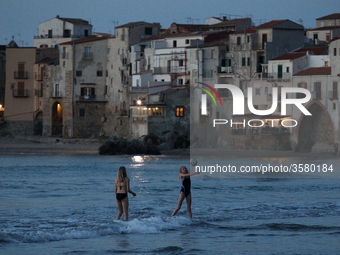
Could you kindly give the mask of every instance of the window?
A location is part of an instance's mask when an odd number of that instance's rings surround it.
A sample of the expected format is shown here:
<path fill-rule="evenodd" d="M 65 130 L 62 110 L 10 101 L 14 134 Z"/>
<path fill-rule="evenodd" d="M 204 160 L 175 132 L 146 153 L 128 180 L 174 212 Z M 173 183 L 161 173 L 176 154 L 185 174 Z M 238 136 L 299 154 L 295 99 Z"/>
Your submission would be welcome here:
<path fill-rule="evenodd" d="M 237 37 L 237 45 L 241 45 L 241 37 Z"/>
<path fill-rule="evenodd" d="M 242 59 L 242 66 L 245 66 L 246 64 L 246 58 L 244 56 Z"/>
<path fill-rule="evenodd" d="M 76 73 L 77 78 L 78 77 L 82 76 L 82 71 L 81 70 L 77 70 Z"/>
<path fill-rule="evenodd" d="M 66 38 L 71 37 L 71 30 L 67 29 L 66 28 L 63 32 L 63 37 Z"/>
<path fill-rule="evenodd" d="M 103 75 L 103 71 L 101 70 L 97 70 L 97 77 L 102 77 Z"/>
<path fill-rule="evenodd" d="M 337 54 L 337 49 L 335 47 L 333 50 L 333 55 L 336 56 Z"/>
<path fill-rule="evenodd" d="M 84 55 L 85 59 L 92 59 L 92 47 L 85 47 L 85 54 Z"/>
<path fill-rule="evenodd" d="M 250 66 L 250 58 L 248 56 L 247 61 L 247 66 Z"/>
<path fill-rule="evenodd" d="M 255 95 L 258 95 L 258 97 L 261 93 L 261 88 L 255 88 Z"/>
<path fill-rule="evenodd" d="M 179 85 L 183 85 L 183 79 L 179 79 L 178 82 Z"/>
<path fill-rule="evenodd" d="M 184 117 L 184 107 L 182 106 L 178 106 L 177 108 L 176 106 L 175 115 L 177 117 Z"/>
<path fill-rule="evenodd" d="M 173 46 L 174 48 L 177 47 L 177 41 L 175 39 L 173 42 Z"/>
<path fill-rule="evenodd" d="M 185 41 L 185 44 L 189 44 L 190 42 L 189 38 L 188 40 L 187 38 Z"/>
<path fill-rule="evenodd" d="M 54 87 L 52 97 L 58 98 L 61 97 L 60 86 L 60 85 L 61 84 L 57 83 L 53 85 L 55 86 Z"/>
<path fill-rule="evenodd" d="M 326 35 L 326 41 L 330 41 L 331 40 L 331 36 L 328 32 Z"/>
<path fill-rule="evenodd" d="M 163 108 L 156 107 L 154 108 L 148 108 L 148 116 L 163 116 Z"/>
<path fill-rule="evenodd" d="M 85 109 L 79 109 L 79 117 L 85 117 Z"/>
<path fill-rule="evenodd" d="M 145 35 L 152 35 L 152 27 L 145 27 Z"/>
<path fill-rule="evenodd" d="M 286 67 L 286 73 L 289 73 L 289 67 Z"/>
<path fill-rule="evenodd" d="M 18 82 L 18 85 L 17 96 L 21 97 L 19 96 L 25 96 L 25 86 L 24 82 Z"/>
<path fill-rule="evenodd" d="M 19 79 L 23 79 L 27 78 L 26 75 L 27 77 L 25 70 L 25 64 L 23 63 L 18 63 L 18 70 L 17 77 L 15 77 Z"/>
<path fill-rule="evenodd" d="M 89 36 L 89 32 L 86 28 L 84 31 L 84 37 L 88 37 Z"/>
<path fill-rule="evenodd" d="M 67 49 L 68 48 L 64 47 L 62 49 L 62 59 L 67 59 Z"/>
<path fill-rule="evenodd" d="M 179 66 L 184 66 L 184 60 L 180 59 L 182 60 L 179 60 Z"/>
<path fill-rule="evenodd" d="M 52 35 L 52 30 L 48 30 L 48 38 L 52 38 L 53 34 Z"/>
<path fill-rule="evenodd" d="M 95 88 L 93 87 L 81 87 L 81 97 L 85 98 L 83 99 L 95 98 L 96 94 L 95 96 Z"/>
<path fill-rule="evenodd" d="M 307 89 L 307 83 L 303 82 L 299 82 L 301 83 L 298 83 L 298 87 L 301 88 Z M 296 93 L 296 98 L 304 98 L 305 96 L 305 94 L 303 93 Z"/>
<path fill-rule="evenodd" d="M 314 98 L 317 99 L 321 99 L 321 82 L 315 82 L 314 85 Z"/>
<path fill-rule="evenodd" d="M 266 48 L 265 47 L 265 45 L 267 41 L 267 34 L 262 34 L 262 49 Z"/>

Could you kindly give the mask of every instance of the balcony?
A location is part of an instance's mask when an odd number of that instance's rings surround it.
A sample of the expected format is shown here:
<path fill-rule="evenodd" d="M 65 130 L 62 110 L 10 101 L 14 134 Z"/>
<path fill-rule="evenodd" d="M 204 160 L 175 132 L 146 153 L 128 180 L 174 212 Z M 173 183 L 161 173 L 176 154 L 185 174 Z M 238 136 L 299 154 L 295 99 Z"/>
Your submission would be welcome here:
<path fill-rule="evenodd" d="M 35 73 L 35 80 L 38 81 L 42 81 L 43 79 L 43 74 L 37 73 Z"/>
<path fill-rule="evenodd" d="M 102 97 L 94 95 L 77 95 L 76 98 L 77 98 L 76 101 L 81 102 L 107 102 L 107 100 L 103 95 Z"/>
<path fill-rule="evenodd" d="M 61 91 L 54 91 L 53 93 L 52 91 L 51 98 L 62 98 L 63 96 Z"/>
<path fill-rule="evenodd" d="M 148 93 L 149 88 L 147 87 L 130 87 L 130 92 L 133 93 Z"/>
<path fill-rule="evenodd" d="M 333 100 L 337 100 L 338 98 L 338 90 L 333 90 L 335 91 L 328 91 L 328 99 Z"/>
<path fill-rule="evenodd" d="M 35 92 L 35 96 L 39 97 L 43 97 L 43 91 L 41 90 L 37 90 L 36 88 Z"/>
<path fill-rule="evenodd" d="M 183 74 L 185 73 L 185 69 L 186 68 L 182 67 L 176 66 L 178 67 L 154 67 L 154 74 L 171 74 L 169 73 Z"/>
<path fill-rule="evenodd" d="M 20 90 L 12 90 L 12 96 L 15 97 L 20 97 L 24 98 L 28 97 L 28 90 L 22 89 L 18 89 Z"/>
<path fill-rule="evenodd" d="M 233 67 L 231 66 L 224 67 L 222 66 L 218 66 L 217 69 L 218 73 L 234 73 Z"/>
<path fill-rule="evenodd" d="M 321 95 L 322 97 L 322 92 L 320 91 L 313 91 L 312 94 L 312 99 L 321 100 L 322 99 Z"/>
<path fill-rule="evenodd" d="M 279 81 L 290 81 L 291 79 L 291 74 L 289 73 L 280 73 L 275 72 L 271 73 L 264 73 L 262 74 L 262 78 L 266 78 L 268 82 Z"/>
<path fill-rule="evenodd" d="M 17 72 L 14 72 L 14 79 L 28 79 L 28 72 L 18 71 L 20 72 L 15 71 Z"/>

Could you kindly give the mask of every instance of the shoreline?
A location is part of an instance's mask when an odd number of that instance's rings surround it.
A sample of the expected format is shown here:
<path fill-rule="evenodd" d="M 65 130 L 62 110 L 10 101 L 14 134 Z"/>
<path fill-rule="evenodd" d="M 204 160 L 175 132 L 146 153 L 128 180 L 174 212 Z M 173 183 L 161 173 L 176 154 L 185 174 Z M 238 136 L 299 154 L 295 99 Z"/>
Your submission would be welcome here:
<path fill-rule="evenodd" d="M 24 136 L 26 137 L 0 137 L 0 154 L 9 153 L 52 153 L 75 154 L 99 154 L 98 149 L 107 139 L 99 138 L 79 139 L 75 138 L 67 139 L 55 137 Z M 162 155 L 169 156 L 181 156 L 194 157 L 203 155 L 205 156 L 233 158 L 288 158 L 296 157 L 303 158 L 339 158 L 340 156 L 333 153 L 318 153 L 314 152 L 306 153 L 300 153 L 292 151 L 248 150 L 244 150 L 222 149 L 218 148 L 212 149 L 191 149 L 188 148 L 184 149 L 179 149 L 165 150 L 161 151 Z"/>

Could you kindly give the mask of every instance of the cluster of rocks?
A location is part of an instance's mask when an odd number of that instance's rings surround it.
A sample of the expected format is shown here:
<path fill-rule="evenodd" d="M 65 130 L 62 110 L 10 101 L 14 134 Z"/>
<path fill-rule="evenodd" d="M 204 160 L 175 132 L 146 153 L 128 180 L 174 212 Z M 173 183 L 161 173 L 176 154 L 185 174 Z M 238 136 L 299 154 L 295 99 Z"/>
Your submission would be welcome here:
<path fill-rule="evenodd" d="M 104 144 L 99 147 L 99 155 L 109 155 L 126 154 L 131 155 L 135 154 L 154 155 L 161 155 L 161 150 L 169 150 L 179 148 L 187 148 L 190 144 L 188 136 L 178 135 L 173 132 L 168 132 L 162 136 L 148 135 L 143 136 L 138 139 L 129 139 L 115 136 L 111 136 Z"/>

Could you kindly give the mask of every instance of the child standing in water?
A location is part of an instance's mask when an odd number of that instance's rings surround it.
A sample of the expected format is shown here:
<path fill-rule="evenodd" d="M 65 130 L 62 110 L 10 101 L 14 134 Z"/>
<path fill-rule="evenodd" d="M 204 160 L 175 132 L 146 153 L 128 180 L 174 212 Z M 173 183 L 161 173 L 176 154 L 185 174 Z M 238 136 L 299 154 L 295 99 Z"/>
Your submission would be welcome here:
<path fill-rule="evenodd" d="M 115 184 L 115 188 L 116 200 L 118 208 L 118 213 L 116 219 L 117 220 L 119 220 L 122 214 L 124 213 L 124 220 L 128 220 L 128 208 L 129 204 L 128 199 L 128 194 L 126 193 L 131 193 L 134 197 L 137 194 L 130 190 L 130 180 L 127 176 L 126 169 L 123 165 L 118 170 L 117 177 L 114 184 Z"/>
<path fill-rule="evenodd" d="M 182 181 L 182 186 L 181 188 L 177 206 L 173 212 L 172 215 L 173 216 L 179 211 L 185 198 L 186 198 L 187 208 L 187 210 L 189 218 L 192 218 L 191 203 L 192 203 L 191 192 L 191 183 L 190 176 L 192 176 L 196 174 L 200 174 L 200 172 L 189 173 L 189 172 L 185 166 L 181 166 L 179 170 L 180 172 L 179 176 L 179 180 Z"/>

